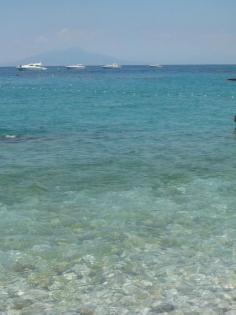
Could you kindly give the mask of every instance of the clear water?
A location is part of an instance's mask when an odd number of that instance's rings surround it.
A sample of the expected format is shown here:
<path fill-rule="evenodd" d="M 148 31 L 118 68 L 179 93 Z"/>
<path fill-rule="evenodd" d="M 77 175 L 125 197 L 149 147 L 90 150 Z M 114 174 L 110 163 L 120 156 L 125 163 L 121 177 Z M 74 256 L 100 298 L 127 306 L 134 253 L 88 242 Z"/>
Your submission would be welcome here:
<path fill-rule="evenodd" d="M 42 72 L 18 72 L 13 68 L 0 68 L 0 314 L 8 315 L 29 314 L 133 315 L 166 314 L 221 314 L 236 308 L 236 134 L 234 130 L 233 116 L 236 112 L 236 84 L 225 79 L 236 75 L 236 66 L 167 66 L 160 69 L 127 66 L 119 70 L 105 70 L 98 67 L 90 67 L 82 71 L 70 71 L 54 67 Z"/>

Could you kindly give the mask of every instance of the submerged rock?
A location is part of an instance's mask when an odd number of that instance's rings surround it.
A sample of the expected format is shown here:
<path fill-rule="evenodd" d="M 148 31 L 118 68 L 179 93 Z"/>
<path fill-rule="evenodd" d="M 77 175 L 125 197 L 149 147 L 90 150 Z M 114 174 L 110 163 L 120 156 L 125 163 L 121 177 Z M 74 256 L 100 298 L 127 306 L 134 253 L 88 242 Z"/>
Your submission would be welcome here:
<path fill-rule="evenodd" d="M 14 309 L 19 310 L 20 310 L 29 306 L 33 303 L 30 299 L 24 299 L 16 298 L 14 301 Z"/>
<path fill-rule="evenodd" d="M 173 304 L 167 303 L 154 303 L 151 308 L 151 312 L 154 314 L 169 312 L 173 311 L 175 310 L 175 306 Z"/>
<path fill-rule="evenodd" d="M 79 315 L 93 315 L 94 313 L 94 309 L 92 307 L 88 306 L 81 306 L 79 310 Z"/>

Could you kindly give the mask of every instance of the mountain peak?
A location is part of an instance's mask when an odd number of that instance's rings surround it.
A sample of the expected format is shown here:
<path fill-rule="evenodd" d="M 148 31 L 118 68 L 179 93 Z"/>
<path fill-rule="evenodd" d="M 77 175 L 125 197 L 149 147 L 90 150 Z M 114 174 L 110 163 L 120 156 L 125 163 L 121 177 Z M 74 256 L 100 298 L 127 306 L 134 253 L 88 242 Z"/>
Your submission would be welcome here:
<path fill-rule="evenodd" d="M 115 62 L 121 64 L 129 64 L 128 60 L 123 60 L 118 58 L 103 54 L 90 52 L 85 50 L 78 47 L 69 48 L 60 50 L 53 50 L 34 55 L 14 62 L 14 64 L 22 64 L 31 62 L 35 62 L 42 61 L 46 65 L 52 66 L 61 65 L 65 65 L 69 64 L 80 63 L 88 65 L 102 65 L 107 63 L 111 63 Z"/>

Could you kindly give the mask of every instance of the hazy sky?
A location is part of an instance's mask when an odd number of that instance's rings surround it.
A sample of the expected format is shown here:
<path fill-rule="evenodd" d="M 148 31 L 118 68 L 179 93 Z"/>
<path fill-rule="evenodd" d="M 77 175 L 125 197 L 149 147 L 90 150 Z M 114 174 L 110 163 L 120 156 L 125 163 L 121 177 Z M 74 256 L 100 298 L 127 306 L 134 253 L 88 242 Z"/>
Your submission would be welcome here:
<path fill-rule="evenodd" d="M 87 50 L 98 53 L 103 53 L 124 59 L 147 63 L 154 62 L 165 64 L 190 63 L 236 63 L 236 0 L 39 0 L 0 0 L 0 63 L 13 61 L 39 53 L 50 50 L 66 48 L 78 46 Z"/>

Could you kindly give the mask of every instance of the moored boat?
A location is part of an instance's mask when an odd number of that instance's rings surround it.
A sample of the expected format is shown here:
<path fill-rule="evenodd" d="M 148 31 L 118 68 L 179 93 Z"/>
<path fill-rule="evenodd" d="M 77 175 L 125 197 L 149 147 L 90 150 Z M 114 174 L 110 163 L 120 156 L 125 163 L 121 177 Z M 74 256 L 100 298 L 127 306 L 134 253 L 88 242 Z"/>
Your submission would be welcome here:
<path fill-rule="evenodd" d="M 37 63 L 33 63 L 22 65 L 17 66 L 17 69 L 20 70 L 47 70 L 47 68 L 43 66 L 41 62 Z"/>
<path fill-rule="evenodd" d="M 150 65 L 149 66 L 149 67 L 156 68 L 162 68 L 162 66 L 158 64 L 152 64 Z"/>
<path fill-rule="evenodd" d="M 85 69 L 86 66 L 81 64 L 76 64 L 72 65 L 69 65 L 65 67 L 68 69 L 79 69 L 77 70 L 81 69 Z"/>
<path fill-rule="evenodd" d="M 102 68 L 109 69 L 118 69 L 122 67 L 116 63 L 111 63 L 113 64 L 107 64 L 102 66 Z"/>

